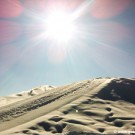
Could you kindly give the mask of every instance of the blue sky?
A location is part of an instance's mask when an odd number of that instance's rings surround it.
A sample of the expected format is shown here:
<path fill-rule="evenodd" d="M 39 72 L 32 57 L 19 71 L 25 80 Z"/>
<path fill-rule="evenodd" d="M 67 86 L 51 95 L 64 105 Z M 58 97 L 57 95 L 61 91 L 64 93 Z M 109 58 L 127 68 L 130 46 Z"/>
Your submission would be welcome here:
<path fill-rule="evenodd" d="M 17 0 L 12 3 L 7 0 L 0 1 L 0 72 L 0 96 L 7 95 L 30 89 L 39 86 L 48 84 L 49 85 L 59 86 L 68 84 L 74 82 L 99 77 L 135 77 L 135 6 L 135 2 L 131 0 L 116 0 L 118 1 L 110 0 L 97 0 L 93 1 L 87 0 L 78 0 L 68 1 L 60 0 L 56 2 L 44 0 L 43 3 L 37 3 L 40 1 L 34 0 Z M 44 37 L 40 37 L 41 33 L 43 33 L 43 20 L 46 19 L 47 11 L 53 3 L 56 8 L 59 4 L 66 8 L 71 14 L 81 8 L 84 3 L 88 5 L 86 9 L 81 13 L 75 21 L 78 29 L 78 32 L 72 40 L 65 44 L 55 42 L 49 40 Z"/>

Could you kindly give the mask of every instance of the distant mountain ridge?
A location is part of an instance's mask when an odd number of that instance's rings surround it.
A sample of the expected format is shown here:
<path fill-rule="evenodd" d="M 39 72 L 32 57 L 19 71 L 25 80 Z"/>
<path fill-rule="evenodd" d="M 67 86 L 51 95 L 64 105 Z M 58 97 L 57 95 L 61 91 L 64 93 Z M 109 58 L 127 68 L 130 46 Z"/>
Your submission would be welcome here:
<path fill-rule="evenodd" d="M 34 88 L 30 90 L 25 91 L 12 95 L 13 96 L 21 96 L 25 95 L 32 96 L 44 93 L 45 92 L 54 88 L 57 88 L 54 86 L 46 85 L 42 85 L 44 86 L 41 86 Z"/>
<path fill-rule="evenodd" d="M 23 91 L 19 93 L 13 94 L 8 96 L 2 97 L 0 97 L 0 107 L 5 105 L 9 104 L 22 100 L 29 98 L 36 95 L 41 94 L 50 90 L 57 87 L 53 86 L 47 85 L 42 85 L 44 86 L 41 86 L 34 88 L 30 90 Z"/>

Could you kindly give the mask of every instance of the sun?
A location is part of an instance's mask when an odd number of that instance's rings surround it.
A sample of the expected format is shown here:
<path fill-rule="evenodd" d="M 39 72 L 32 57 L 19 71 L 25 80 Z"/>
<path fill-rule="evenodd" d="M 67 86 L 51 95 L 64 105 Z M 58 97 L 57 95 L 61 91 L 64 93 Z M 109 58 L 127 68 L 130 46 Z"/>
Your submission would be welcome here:
<path fill-rule="evenodd" d="M 73 20 L 70 14 L 67 13 L 62 11 L 54 11 L 54 12 L 50 14 L 47 18 L 46 23 L 46 30 L 48 38 L 50 38 L 52 40 L 63 43 L 66 42 L 67 42 L 72 39 L 75 33 L 75 25 Z"/>

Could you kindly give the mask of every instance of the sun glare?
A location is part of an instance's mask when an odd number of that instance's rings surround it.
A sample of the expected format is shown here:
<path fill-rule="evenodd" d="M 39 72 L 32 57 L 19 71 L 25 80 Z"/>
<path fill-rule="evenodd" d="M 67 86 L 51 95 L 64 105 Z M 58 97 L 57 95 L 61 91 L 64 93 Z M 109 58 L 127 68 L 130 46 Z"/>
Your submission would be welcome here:
<path fill-rule="evenodd" d="M 71 39 L 73 38 L 75 31 L 75 26 L 73 21 L 70 15 L 64 12 L 60 11 L 57 11 L 53 13 L 48 16 L 47 21 L 47 35 L 50 39 L 55 40 L 58 42 L 67 42 Z"/>

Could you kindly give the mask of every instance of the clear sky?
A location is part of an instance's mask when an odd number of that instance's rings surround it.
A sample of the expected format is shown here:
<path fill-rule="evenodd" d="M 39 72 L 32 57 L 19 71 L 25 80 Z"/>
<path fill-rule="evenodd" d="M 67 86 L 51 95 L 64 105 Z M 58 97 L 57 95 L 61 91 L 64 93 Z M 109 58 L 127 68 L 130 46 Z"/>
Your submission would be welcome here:
<path fill-rule="evenodd" d="M 0 96 L 7 95 L 25 90 L 28 90 L 34 87 L 45 85 L 51 85 L 58 86 L 67 84 L 78 81 L 99 77 L 135 77 L 135 0 L 39 0 L 0 0 Z M 48 37 L 46 33 L 47 17 L 52 13 L 61 9 L 74 17 L 73 21 L 76 31 L 68 41 L 64 42 L 59 42 L 55 39 Z M 65 33 L 58 38 L 63 39 L 65 34 L 67 29 L 63 28 L 61 31 Z M 54 21 L 55 26 L 56 21 Z"/>

